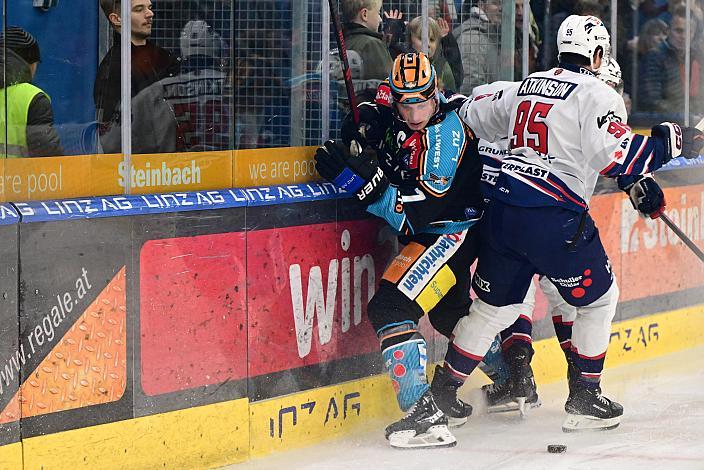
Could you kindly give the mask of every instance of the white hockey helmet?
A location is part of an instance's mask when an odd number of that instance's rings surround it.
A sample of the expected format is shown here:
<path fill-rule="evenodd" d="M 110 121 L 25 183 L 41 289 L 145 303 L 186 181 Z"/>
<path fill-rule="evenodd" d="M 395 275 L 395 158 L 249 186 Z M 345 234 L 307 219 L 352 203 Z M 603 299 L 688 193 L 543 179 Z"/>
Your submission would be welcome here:
<path fill-rule="evenodd" d="M 223 58 L 225 54 L 225 44 L 220 35 L 215 31 L 211 27 L 208 23 L 202 20 L 192 20 L 185 25 L 181 33 L 180 42 L 181 55 L 184 59 L 193 56 L 211 57 L 217 59 Z"/>
<path fill-rule="evenodd" d="M 587 58 L 592 62 L 594 54 L 598 47 L 602 47 L 603 55 L 602 61 L 608 62 L 610 55 L 610 35 L 603 22 L 595 16 L 587 16 L 571 15 L 563 21 L 558 30 L 557 39 L 558 53 L 573 53 Z"/>
<path fill-rule="evenodd" d="M 603 81 L 618 91 L 621 92 L 623 88 L 622 72 L 620 67 L 616 60 L 611 56 L 608 61 L 604 61 L 598 71 L 598 77 Z"/>

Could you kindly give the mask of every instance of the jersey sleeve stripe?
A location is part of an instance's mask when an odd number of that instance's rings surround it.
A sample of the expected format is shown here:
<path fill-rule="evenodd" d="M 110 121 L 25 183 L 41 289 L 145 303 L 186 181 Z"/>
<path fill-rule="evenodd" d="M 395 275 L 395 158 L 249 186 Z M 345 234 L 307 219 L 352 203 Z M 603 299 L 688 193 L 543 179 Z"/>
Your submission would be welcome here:
<path fill-rule="evenodd" d="M 620 164 L 616 158 L 604 169 L 600 173 L 605 176 L 614 177 L 623 174 L 643 174 L 651 171 L 651 167 L 654 159 L 657 160 L 658 156 L 658 149 L 653 139 L 640 135 L 632 134 L 632 139 L 628 148 L 627 155 Z"/>

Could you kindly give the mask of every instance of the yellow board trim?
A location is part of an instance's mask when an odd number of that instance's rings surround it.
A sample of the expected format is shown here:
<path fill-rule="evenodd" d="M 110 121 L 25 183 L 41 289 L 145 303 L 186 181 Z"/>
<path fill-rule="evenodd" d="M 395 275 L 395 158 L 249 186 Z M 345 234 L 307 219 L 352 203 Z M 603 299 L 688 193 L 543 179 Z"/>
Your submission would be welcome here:
<path fill-rule="evenodd" d="M 71 469 L 88 468 L 92 469 L 181 468 L 210 468 L 246 460 L 248 453 L 249 432 L 247 399 L 231 401 L 68 431 L 23 440 L 25 468 L 34 469 Z"/>
<path fill-rule="evenodd" d="M 238 150 L 233 152 L 234 171 L 233 175 L 234 187 L 244 187 L 265 186 L 287 184 L 301 184 L 321 180 L 315 169 L 314 153 L 317 147 L 305 147 L 272 148 L 249 150 Z"/>
<path fill-rule="evenodd" d="M 20 443 L 0 447 L 0 468 L 21 468 L 23 449 L 25 468 L 158 468 L 203 468 L 220 466 L 270 454 L 302 447 L 354 433 L 366 431 L 377 433 L 383 440 L 383 426 L 400 415 L 388 377 L 380 375 L 252 403 L 243 399 L 128 420 L 27 439 Z M 607 368 L 636 362 L 701 345 L 704 341 L 697 331 L 704 320 L 704 304 L 615 323 L 606 364 Z M 565 378 L 565 361 L 557 341 L 551 338 L 536 342 L 533 366 L 537 381 L 544 384 Z M 473 374 L 466 386 L 473 388 L 488 380 L 480 374 Z M 296 414 L 296 426 L 293 425 L 293 408 Z"/>
<path fill-rule="evenodd" d="M 22 442 L 17 442 L 3 446 L 0 446 L 0 468 L 5 469 L 21 469 L 23 465 L 22 456 Z"/>
<path fill-rule="evenodd" d="M 315 170 L 314 154 L 316 147 L 287 147 L 247 150 L 231 150 L 206 152 L 143 154 L 132 155 L 130 170 L 126 167 L 121 154 L 105 154 L 13 159 L 0 159 L 0 202 L 11 201 L 15 202 L 125 194 L 126 181 L 131 181 L 131 194 L 142 194 L 219 189 L 235 187 L 245 187 L 308 183 L 321 180 Z"/>

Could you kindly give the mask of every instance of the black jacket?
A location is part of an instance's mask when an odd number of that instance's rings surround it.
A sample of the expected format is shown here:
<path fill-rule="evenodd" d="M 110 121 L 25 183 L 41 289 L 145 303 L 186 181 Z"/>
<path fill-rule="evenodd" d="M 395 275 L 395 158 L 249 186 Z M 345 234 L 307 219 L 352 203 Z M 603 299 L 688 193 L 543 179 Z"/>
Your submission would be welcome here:
<path fill-rule="evenodd" d="M 115 35 L 115 43 L 102 60 L 98 68 L 94 88 L 94 99 L 98 121 L 102 123 L 113 122 L 119 122 L 121 89 L 120 80 L 120 55 L 121 51 L 119 35 Z M 143 46 L 132 45 L 132 98 L 141 91 L 162 78 L 178 74 L 179 62 L 173 55 L 166 50 L 148 42 Z"/>

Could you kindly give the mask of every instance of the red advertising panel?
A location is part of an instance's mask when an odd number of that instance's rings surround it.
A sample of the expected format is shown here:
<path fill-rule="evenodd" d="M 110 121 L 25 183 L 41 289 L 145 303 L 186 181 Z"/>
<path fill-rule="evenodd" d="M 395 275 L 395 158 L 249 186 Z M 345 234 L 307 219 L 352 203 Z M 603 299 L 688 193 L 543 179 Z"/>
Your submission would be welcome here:
<path fill-rule="evenodd" d="M 378 234 L 381 223 L 375 219 L 253 231 L 248 233 L 248 299 L 250 377 L 372 352 L 378 350 L 378 341 L 366 317 L 366 306 L 380 280 L 392 249 L 392 239 L 380 240 Z"/>
<path fill-rule="evenodd" d="M 247 368 L 245 273 L 245 234 L 240 232 L 179 238 L 152 240 L 143 245 L 140 256 L 140 297 L 141 383 L 146 394 L 155 395 L 238 379 L 246 378 Z"/>

